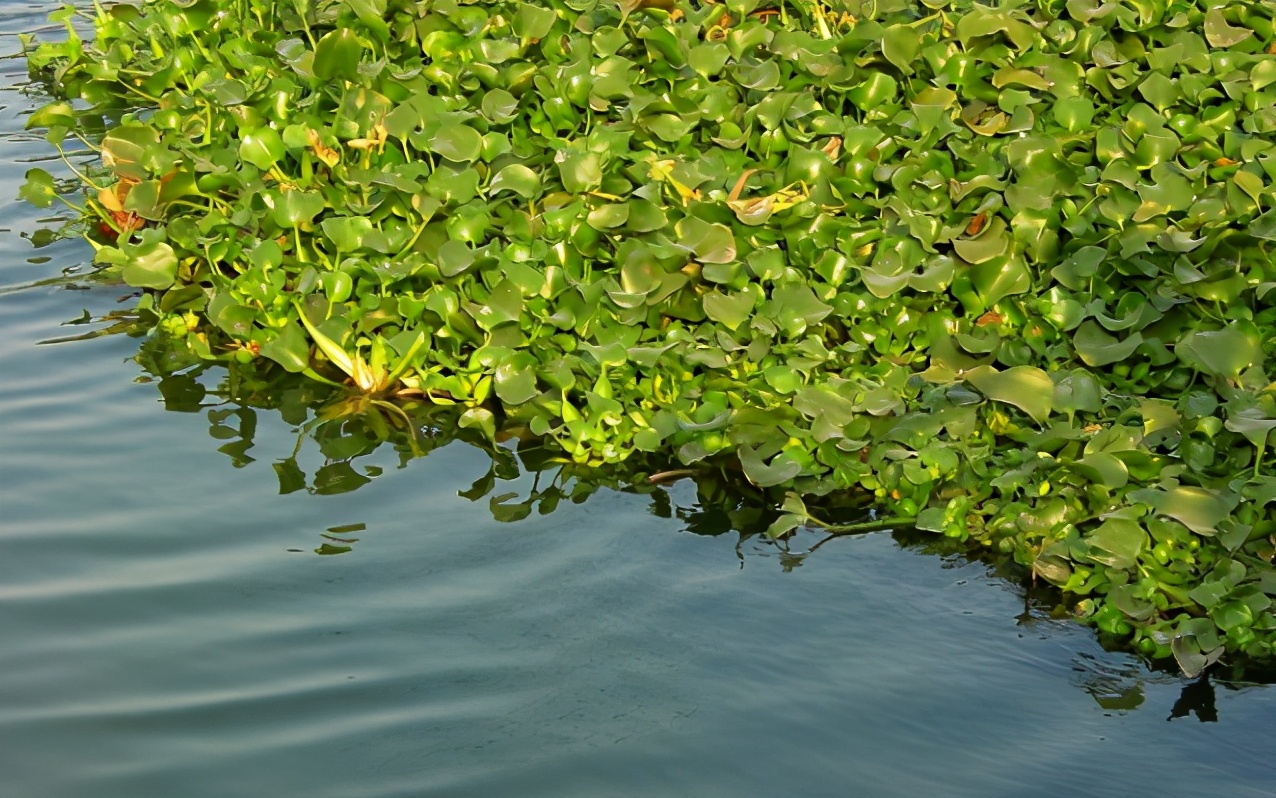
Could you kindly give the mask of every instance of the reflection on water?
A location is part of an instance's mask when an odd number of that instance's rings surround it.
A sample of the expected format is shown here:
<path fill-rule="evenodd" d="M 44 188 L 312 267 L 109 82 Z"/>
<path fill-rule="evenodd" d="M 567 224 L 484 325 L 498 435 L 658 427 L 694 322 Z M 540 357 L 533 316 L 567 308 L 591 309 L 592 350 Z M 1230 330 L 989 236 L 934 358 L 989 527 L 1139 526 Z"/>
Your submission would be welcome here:
<path fill-rule="evenodd" d="M 481 453 L 488 463 L 485 473 L 455 493 L 501 524 L 554 513 L 563 504 L 580 505 L 595 497 L 605 504 L 616 491 L 646 497 L 651 517 L 676 521 L 682 530 L 702 536 L 732 535 L 741 568 L 747 554 L 774 561 L 783 573 L 794 571 L 822 548 L 844 536 L 807 526 L 774 541 L 765 533 L 780 509 L 738 475 L 718 469 L 669 469 L 669 463 L 638 457 L 623 465 L 592 469 L 561 460 L 556 452 L 516 430 L 503 432 L 497 444 L 459 423 L 463 408 L 412 403 L 390 409 L 353 394 L 287 373 L 265 360 L 219 366 L 181 360 L 158 339 L 146 338 L 134 359 L 143 371 L 136 382 L 154 384 L 166 411 L 206 416 L 208 434 L 235 468 L 243 468 L 263 457 L 271 463 L 281 496 L 301 492 L 320 497 L 352 492 L 371 483 L 386 471 L 376 453 L 393 452 L 396 470 L 457 444 Z M 1065 598 L 1053 587 L 1036 581 L 1009 557 L 970 548 L 952 540 L 910 530 L 898 530 L 892 535 L 899 545 L 956 563 L 980 564 L 1022 599 L 1023 609 L 1013 619 L 1025 632 L 1056 630 L 1070 618 Z M 1149 663 L 1130 656 L 1117 662 L 1081 652 L 1073 662 L 1073 682 L 1107 712 L 1128 712 L 1144 705 L 1147 667 L 1158 669 L 1163 684 L 1179 678 L 1173 662 Z M 1204 723 L 1218 720 L 1212 677 L 1232 691 L 1247 685 L 1276 682 L 1276 667 L 1240 661 L 1216 664 L 1195 681 L 1185 681 L 1168 719 L 1193 715 Z M 364 521 L 327 527 L 318 533 L 314 554 L 350 554 L 368 527 Z M 102 334 L 131 334 L 137 322 L 125 311 L 115 311 L 103 318 L 87 320 L 96 325 L 90 332 L 58 341 L 87 340 Z M 256 451 L 256 434 L 260 424 L 287 425 L 293 438 L 287 446 L 266 452 Z M 842 507 L 843 520 L 860 520 L 868 510 Z M 1094 632 L 1111 651 L 1122 651 L 1122 641 Z M 683 480 L 692 490 L 671 491 L 671 484 Z M 67 324 L 87 323 L 83 316 Z"/>
<path fill-rule="evenodd" d="M 138 319 L 127 310 L 116 310 L 97 319 L 86 314 L 62 324 L 92 326 L 88 332 L 46 340 L 40 344 L 82 342 L 106 335 L 129 335 L 142 339 L 133 360 L 142 370 L 135 382 L 154 385 L 165 411 L 205 416 L 216 449 L 238 470 L 266 458 L 278 481 L 278 494 L 338 495 L 361 489 L 385 473 L 384 454 L 392 451 L 396 470 L 453 446 L 467 446 L 487 460 L 486 472 L 455 493 L 500 523 L 517 523 L 533 515 L 550 516 L 564 503 L 580 505 L 601 493 L 604 504 L 616 491 L 646 497 L 650 516 L 677 521 L 684 531 L 703 536 L 734 535 L 736 556 L 743 568 L 746 553 L 774 560 L 782 572 L 792 572 L 825 546 L 845 536 L 806 526 L 773 541 L 765 532 L 780 513 L 773 497 L 752 487 L 740 474 L 719 468 L 671 469 L 671 464 L 642 454 L 621 465 L 586 467 L 571 463 L 521 430 L 501 430 L 495 443 L 459 422 L 465 408 L 414 402 L 391 405 L 286 372 L 264 359 L 215 365 L 188 359 L 159 338 L 140 336 Z M 893 537 L 902 546 L 962 563 L 981 563 L 1023 598 L 1015 623 L 1028 631 L 1043 623 L 1056 628 L 1070 617 L 1065 596 L 1008 557 L 923 532 L 901 529 Z M 1177 677 L 1174 663 L 1131 660 L 1116 668 L 1090 655 L 1079 655 L 1073 680 L 1104 710 L 1127 712 L 1144 704 L 1143 677 L 1148 666 Z M 1193 714 L 1202 721 L 1217 721 L 1211 675 L 1232 690 L 1243 684 L 1276 682 L 1276 666 L 1237 660 L 1214 664 L 1199 680 L 1185 682 L 1169 719 Z M 368 524 L 361 522 L 330 526 L 319 532 L 313 552 L 324 556 L 351 553 Z M 290 429 L 286 445 L 266 452 L 257 451 L 256 433 L 262 423 Z M 852 496 L 847 506 L 827 508 L 840 521 L 858 521 L 873 515 Z M 1110 651 L 1122 651 L 1122 641 L 1092 630 Z M 84 291 L 82 282 L 63 278 L 61 287 Z M 678 481 L 685 481 L 694 492 L 669 490 Z"/>

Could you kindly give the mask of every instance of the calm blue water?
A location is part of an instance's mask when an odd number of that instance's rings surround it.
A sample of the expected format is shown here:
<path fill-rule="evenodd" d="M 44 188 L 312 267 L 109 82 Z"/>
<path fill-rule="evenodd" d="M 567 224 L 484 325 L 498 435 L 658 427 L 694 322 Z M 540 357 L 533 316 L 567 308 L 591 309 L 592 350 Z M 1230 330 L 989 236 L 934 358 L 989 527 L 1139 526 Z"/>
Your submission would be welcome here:
<path fill-rule="evenodd" d="M 734 536 L 697 537 L 681 521 L 654 516 L 649 498 L 612 492 L 510 525 L 493 522 L 486 505 L 457 495 L 488 470 L 487 455 L 457 443 L 400 468 L 397 453 L 380 451 L 358 462 L 369 483 L 344 495 L 280 494 L 273 464 L 292 453 L 298 433 L 273 413 L 259 413 L 254 447 L 235 463 L 209 434 L 208 412 L 170 413 L 132 358 L 139 342 L 120 335 L 40 347 L 40 341 L 94 329 L 62 322 L 119 308 L 122 288 L 15 287 L 61 274 L 88 259 L 87 247 L 68 241 L 37 249 L 25 238 L 47 215 L 12 199 L 30 160 L 49 156 L 43 141 L 23 132 L 25 64 L 12 58 L 0 65 L 0 265 L 0 482 L 0 797 L 7 798 L 518 796 L 1276 796 L 1272 750 L 1276 692 L 1263 686 L 1196 687 L 1099 648 L 1089 631 L 1027 611 L 1020 590 L 979 565 L 905 549 L 885 534 L 833 541 L 787 573 L 775 548 Z M 41 26 L 49 3 L 0 3 L 6 31 Z M 315 556 L 326 529 L 365 524 L 346 555 Z M 311 440 L 297 460 L 311 474 L 324 463 Z M 693 509 L 694 490 L 682 482 L 670 488 L 674 504 Z"/>

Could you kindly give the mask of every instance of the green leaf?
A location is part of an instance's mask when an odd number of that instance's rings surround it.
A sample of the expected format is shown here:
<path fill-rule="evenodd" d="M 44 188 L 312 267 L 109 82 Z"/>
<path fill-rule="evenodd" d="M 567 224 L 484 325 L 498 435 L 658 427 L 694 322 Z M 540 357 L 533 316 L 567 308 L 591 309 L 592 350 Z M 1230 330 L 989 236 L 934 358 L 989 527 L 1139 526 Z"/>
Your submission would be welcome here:
<path fill-rule="evenodd" d="M 1210 46 L 1216 48 L 1228 48 L 1241 42 L 1253 35 L 1253 31 L 1245 28 L 1234 27 L 1228 24 L 1223 14 L 1223 7 L 1215 6 L 1206 12 L 1204 20 L 1204 31 L 1205 37 Z"/>
<path fill-rule="evenodd" d="M 1013 367 L 1000 372 L 990 366 L 980 366 L 966 373 L 965 379 L 990 400 L 1010 404 L 1022 410 L 1039 423 L 1044 423 L 1049 417 L 1053 408 L 1055 385 L 1046 372 L 1038 368 L 1026 365 Z"/>
<path fill-rule="evenodd" d="M 1219 628 L 1226 632 L 1237 629 L 1246 629 L 1254 625 L 1253 611 L 1242 601 L 1228 601 L 1217 606 L 1210 612 L 1210 616 Z"/>
<path fill-rule="evenodd" d="M 325 235 L 329 237 L 339 250 L 345 253 L 349 253 L 364 247 L 366 239 L 374 230 L 372 223 L 367 217 L 360 216 L 356 217 L 343 216 L 324 219 L 320 225 Z"/>
<path fill-rule="evenodd" d="M 1130 498 L 1150 504 L 1158 514 L 1175 519 L 1194 532 L 1204 535 L 1213 535 L 1220 522 L 1228 516 L 1237 503 L 1237 498 L 1234 494 L 1193 486 L 1177 486 L 1164 490 L 1148 489 L 1134 493 Z"/>
<path fill-rule="evenodd" d="M 1267 418 L 1260 408 L 1247 408 L 1230 415 L 1224 426 L 1229 430 L 1240 433 L 1253 445 L 1260 448 L 1264 447 L 1270 435 L 1271 430 L 1276 427 L 1276 419 Z"/>
<path fill-rule="evenodd" d="M 730 56 L 730 51 L 725 45 L 719 42 L 698 44 L 690 50 L 688 56 L 688 63 L 692 70 L 704 77 L 710 77 L 720 74 Z"/>
<path fill-rule="evenodd" d="M 295 324 L 289 323 L 279 330 L 278 335 L 260 347 L 260 354 L 282 365 L 287 372 L 300 373 L 309 367 L 309 343 L 303 330 Z"/>
<path fill-rule="evenodd" d="M 775 540 L 780 538 L 801 526 L 806 520 L 804 516 L 791 513 L 782 513 L 767 527 L 766 534 L 770 539 Z"/>
<path fill-rule="evenodd" d="M 494 372 L 494 391 L 504 404 L 515 405 L 524 403 L 539 395 L 536 372 L 538 361 L 528 352 L 516 352 L 504 359 Z"/>
<path fill-rule="evenodd" d="M 602 182 L 601 157 L 596 153 L 590 152 L 584 154 L 571 156 L 565 159 L 558 164 L 560 175 L 564 188 L 569 192 L 575 194 L 581 194 L 598 189 Z"/>
<path fill-rule="evenodd" d="M 555 9 L 519 2 L 511 24 L 512 29 L 519 38 L 538 40 L 547 37 L 556 19 Z"/>
<path fill-rule="evenodd" d="M 1171 642 L 1172 652 L 1184 675 L 1189 679 L 1195 679 L 1209 666 L 1220 659 L 1224 653 L 1224 647 L 1216 645 L 1208 650 L 1203 651 L 1200 645 L 1199 638 L 1179 635 L 1173 638 Z"/>
<path fill-rule="evenodd" d="M 391 33 L 385 19 L 387 4 L 386 0 L 342 0 L 342 4 L 353 11 L 366 30 L 372 33 L 381 42 L 387 42 Z"/>
<path fill-rule="evenodd" d="M 978 264 L 986 262 L 1005 254 L 1010 245 L 1010 238 L 1005 221 L 995 216 L 979 236 L 972 238 L 957 238 L 952 241 L 953 248 L 959 257 L 971 264 Z"/>
<path fill-rule="evenodd" d="M 1236 378 L 1240 372 L 1262 360 L 1261 344 L 1257 335 L 1234 323 L 1220 330 L 1204 331 L 1186 334 L 1178 342 L 1174 350 L 1182 362 L 1198 370 L 1214 376 Z"/>
<path fill-rule="evenodd" d="M 1118 518 L 1109 518 L 1083 539 L 1091 548 L 1090 558 L 1095 561 L 1116 569 L 1123 570 L 1133 568 L 1146 545 L 1147 535 L 1143 528 L 1134 521 Z"/>
<path fill-rule="evenodd" d="M 263 194 L 262 199 L 271 213 L 271 218 L 280 228 L 290 228 L 308 224 L 326 207 L 324 199 L 320 192 L 293 190 L 270 191 Z"/>
<path fill-rule="evenodd" d="M 1072 464 L 1072 470 L 1092 482 L 1110 490 L 1116 490 L 1126 486 L 1129 481 L 1129 470 L 1125 463 L 1115 455 L 1107 452 L 1095 452 L 1089 454 Z"/>
<path fill-rule="evenodd" d="M 314 75 L 319 81 L 328 82 L 336 80 L 355 81 L 358 77 L 358 67 L 366 45 L 353 30 L 341 27 L 327 33 L 317 42 L 314 52 Z"/>
<path fill-rule="evenodd" d="M 176 253 L 168 243 L 160 241 L 135 245 L 121 243 L 119 247 L 127 258 L 123 265 L 121 276 L 128 285 L 139 288 L 163 290 L 173 285 L 179 265 Z"/>
<path fill-rule="evenodd" d="M 735 237 L 730 228 L 722 224 L 705 222 L 695 217 L 686 217 L 676 227 L 680 244 L 690 250 L 698 260 L 704 263 L 728 263 L 736 260 L 737 253 Z"/>
<path fill-rule="evenodd" d="M 328 359 L 348 376 L 355 376 L 355 359 L 350 356 L 341 345 L 320 331 L 309 319 L 300 304 L 294 303 L 301 323 L 319 348 Z"/>
<path fill-rule="evenodd" d="M 711 319 L 724 325 L 734 332 L 749 319 L 756 305 L 758 295 L 752 292 L 745 291 L 727 294 L 716 291 L 712 291 L 704 295 L 702 300 L 705 313 Z"/>
<path fill-rule="evenodd" d="M 1078 133 L 1089 128 L 1096 112 L 1096 108 L 1089 98 L 1082 96 L 1075 96 L 1061 99 L 1053 105 L 1052 112 L 1055 120 L 1067 130 L 1073 133 Z"/>
<path fill-rule="evenodd" d="M 821 301 L 809 286 L 797 284 L 784 284 L 773 289 L 771 299 L 765 306 L 765 312 L 773 318 L 787 330 L 790 335 L 797 335 L 809 327 L 819 323 L 832 312 L 832 307 Z"/>
<path fill-rule="evenodd" d="M 480 407 L 467 409 L 460 417 L 457 425 L 463 429 L 474 429 L 480 431 L 487 440 L 494 440 L 496 435 L 496 424 L 495 417 L 490 410 Z"/>
<path fill-rule="evenodd" d="M 921 35 L 917 30 L 907 25 L 897 24 L 889 27 L 882 33 L 881 44 L 883 55 L 889 62 L 906 74 L 913 74 L 913 65 L 921 46 Z"/>
<path fill-rule="evenodd" d="M 1024 293 L 1032 288 L 1032 275 L 1023 259 L 1017 255 L 983 262 L 971 268 L 971 280 L 986 308 L 995 305 L 1007 296 Z"/>
<path fill-rule="evenodd" d="M 483 140 L 481 134 L 466 125 L 457 124 L 443 127 L 430 141 L 430 150 L 449 160 L 460 163 L 470 163 L 479 159 L 482 149 Z"/>
<path fill-rule="evenodd" d="M 159 134 L 151 127 L 138 124 L 126 124 L 112 130 L 102 141 L 102 163 L 121 177 L 137 182 L 151 177 L 147 163 L 155 153 L 159 144 Z"/>
<path fill-rule="evenodd" d="M 45 170 L 38 168 L 32 168 L 26 172 L 24 184 L 19 188 L 18 194 L 21 198 L 39 208 L 49 208 L 58 196 L 53 177 Z"/>
<path fill-rule="evenodd" d="M 241 159 L 264 171 L 268 170 L 284 157 L 286 152 L 283 142 L 278 132 L 269 127 L 261 127 L 242 135 L 238 152 Z"/>
<path fill-rule="evenodd" d="M 522 164 L 509 164 L 500 169 L 493 178 L 489 186 L 489 193 L 495 194 L 501 191 L 510 191 L 526 199 L 532 199 L 539 195 L 541 182 L 538 174 L 528 167 Z"/>
<path fill-rule="evenodd" d="M 1119 362 L 1128 358 L 1139 346 L 1143 341 L 1142 334 L 1134 332 L 1123 340 L 1119 340 L 1105 332 L 1095 321 L 1087 320 L 1080 325 L 1073 336 L 1073 345 L 1081 359 L 1088 365 L 1097 367 Z"/>
<path fill-rule="evenodd" d="M 473 250 L 462 241 L 450 239 L 441 244 L 437 256 L 438 266 L 441 274 L 446 277 L 454 277 L 464 272 L 474 264 L 475 254 Z"/>
<path fill-rule="evenodd" d="M 485 303 L 471 305 L 470 312 L 476 322 L 485 330 L 490 331 L 500 325 L 518 321 L 521 316 L 523 304 L 522 294 L 511 280 L 506 279 L 492 289 Z"/>
<path fill-rule="evenodd" d="M 68 129 L 74 128 L 77 123 L 76 115 L 73 107 L 68 102 L 59 100 L 47 104 L 37 109 L 28 116 L 25 125 L 25 129 L 60 127 Z"/>
<path fill-rule="evenodd" d="M 978 6 L 961 16 L 957 23 L 955 32 L 958 39 L 964 47 L 968 47 L 973 40 L 1002 33 L 1010 43 L 1020 50 L 1028 49 L 1035 40 L 1035 34 L 1031 26 L 1012 17 L 1008 12 Z"/>
<path fill-rule="evenodd" d="M 623 225 L 627 222 L 629 215 L 629 207 L 627 203 L 611 203 L 602 205 L 590 211 L 586 218 L 587 223 L 592 227 L 598 230 L 609 230 Z"/>
<path fill-rule="evenodd" d="M 786 453 L 782 452 L 771 459 L 769 463 L 765 462 L 754 448 L 743 446 L 737 452 L 746 477 L 758 487 L 769 487 L 787 483 L 801 472 L 803 466 Z"/>

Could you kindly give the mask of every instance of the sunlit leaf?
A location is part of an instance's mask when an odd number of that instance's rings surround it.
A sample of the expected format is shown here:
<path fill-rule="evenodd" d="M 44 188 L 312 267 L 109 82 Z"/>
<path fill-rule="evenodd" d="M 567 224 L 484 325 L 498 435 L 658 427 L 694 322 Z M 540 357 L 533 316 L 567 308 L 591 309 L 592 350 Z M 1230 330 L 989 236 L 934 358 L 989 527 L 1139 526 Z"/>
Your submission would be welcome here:
<path fill-rule="evenodd" d="M 24 200 L 40 208 L 48 208 L 58 196 L 52 176 L 45 170 L 38 168 L 32 168 L 26 172 L 24 184 L 19 188 L 18 195 Z"/>
<path fill-rule="evenodd" d="M 1015 366 L 1003 371 L 998 371 L 990 366 L 981 366 L 968 372 L 965 376 L 965 380 L 991 400 L 1010 404 L 1022 410 L 1040 424 L 1049 417 L 1053 407 L 1055 387 L 1053 382 L 1044 370 L 1029 366 Z"/>
<path fill-rule="evenodd" d="M 1262 354 L 1260 343 L 1256 336 L 1235 324 L 1222 329 L 1190 333 L 1179 340 L 1174 350 L 1182 361 L 1199 370 L 1212 375 L 1234 378 L 1243 370 L 1261 360 Z"/>
<path fill-rule="evenodd" d="M 344 27 L 330 31 L 318 40 L 314 52 L 314 75 L 320 81 L 343 80 L 355 80 L 358 75 L 358 66 L 365 49 L 364 44 L 353 30 Z"/>
<path fill-rule="evenodd" d="M 1095 322 L 1087 320 L 1080 325 L 1073 337 L 1073 344 L 1078 354 L 1085 363 L 1091 366 L 1102 366 L 1122 361 L 1129 357 L 1142 342 L 1142 334 L 1135 332 L 1123 339 L 1118 339 L 1106 332 Z"/>
<path fill-rule="evenodd" d="M 175 280 L 178 267 L 178 259 L 176 253 L 168 243 L 161 241 L 152 241 L 136 245 L 122 245 L 121 249 L 126 258 L 121 274 L 125 282 L 134 287 L 161 290 L 170 287 Z"/>
<path fill-rule="evenodd" d="M 1127 569 L 1134 566 L 1147 543 L 1147 534 L 1139 524 L 1130 520 L 1115 518 L 1110 518 L 1083 538 L 1092 548 L 1091 559 L 1117 569 Z"/>

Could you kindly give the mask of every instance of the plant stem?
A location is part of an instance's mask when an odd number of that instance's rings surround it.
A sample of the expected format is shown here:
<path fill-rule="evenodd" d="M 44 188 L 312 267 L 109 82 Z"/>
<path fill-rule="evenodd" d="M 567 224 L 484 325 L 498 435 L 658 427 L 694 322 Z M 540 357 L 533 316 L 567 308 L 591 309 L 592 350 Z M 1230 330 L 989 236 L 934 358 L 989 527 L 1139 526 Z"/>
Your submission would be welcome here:
<path fill-rule="evenodd" d="M 834 535 L 846 535 L 877 531 L 913 525 L 917 519 L 913 517 L 893 516 L 849 524 L 832 524 L 813 517 L 808 514 L 806 518 L 808 522 L 817 526 Z"/>

